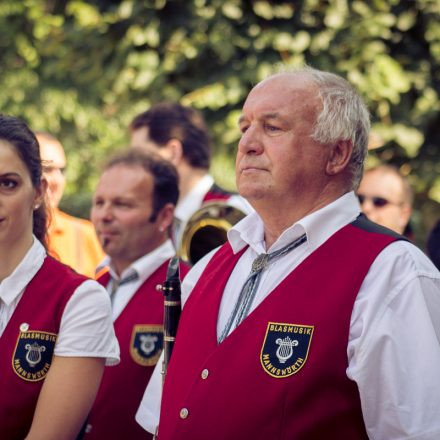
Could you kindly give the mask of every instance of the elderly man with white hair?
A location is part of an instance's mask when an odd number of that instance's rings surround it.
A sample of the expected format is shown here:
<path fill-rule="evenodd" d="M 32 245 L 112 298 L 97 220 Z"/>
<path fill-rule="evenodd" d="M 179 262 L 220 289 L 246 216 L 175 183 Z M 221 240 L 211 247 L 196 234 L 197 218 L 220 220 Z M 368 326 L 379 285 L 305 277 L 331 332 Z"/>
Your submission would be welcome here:
<path fill-rule="evenodd" d="M 340 76 L 308 68 L 274 75 L 256 85 L 246 99 L 239 122 L 241 132 L 236 161 L 236 175 L 238 191 L 256 210 L 230 229 L 227 243 L 204 258 L 189 272 L 182 286 L 185 303 L 174 349 L 165 380 L 162 396 L 158 440 L 291 439 L 440 439 L 440 274 L 424 254 L 402 237 L 369 221 L 360 214 L 360 206 L 354 191 L 361 179 L 368 141 L 369 121 L 368 111 L 356 91 Z M 136 418 L 145 428 L 155 431 L 159 404 L 157 379 L 147 390 Z"/>

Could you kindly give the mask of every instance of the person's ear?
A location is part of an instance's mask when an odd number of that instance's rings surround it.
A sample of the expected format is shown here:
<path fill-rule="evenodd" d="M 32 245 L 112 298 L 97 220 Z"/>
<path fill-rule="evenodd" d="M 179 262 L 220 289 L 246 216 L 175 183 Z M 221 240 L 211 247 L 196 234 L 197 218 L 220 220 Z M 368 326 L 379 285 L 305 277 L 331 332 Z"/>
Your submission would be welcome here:
<path fill-rule="evenodd" d="M 157 216 L 157 220 L 156 220 L 159 231 L 162 232 L 166 231 L 172 225 L 174 217 L 174 210 L 175 206 L 171 203 L 168 203 L 162 207 Z"/>
<path fill-rule="evenodd" d="M 342 141 L 342 140 L 328 147 L 330 149 L 326 166 L 326 173 L 329 175 L 335 175 L 343 172 L 349 163 L 352 155 L 353 147 L 351 140 Z"/>
<path fill-rule="evenodd" d="M 409 222 L 412 212 L 412 209 L 409 203 L 405 202 L 404 202 L 400 208 L 399 222 L 399 226 L 400 226 L 402 231 L 404 230 L 406 226 Z"/>
<path fill-rule="evenodd" d="M 173 138 L 168 141 L 165 148 L 167 149 L 169 154 L 168 155 L 169 159 L 168 160 L 175 166 L 176 166 L 182 161 L 183 157 L 183 146 L 180 140 Z"/>
<path fill-rule="evenodd" d="M 42 177 L 39 186 L 35 188 L 35 192 L 33 208 L 35 210 L 39 208 L 44 201 L 45 200 L 48 184 L 48 183 L 45 177 Z"/>

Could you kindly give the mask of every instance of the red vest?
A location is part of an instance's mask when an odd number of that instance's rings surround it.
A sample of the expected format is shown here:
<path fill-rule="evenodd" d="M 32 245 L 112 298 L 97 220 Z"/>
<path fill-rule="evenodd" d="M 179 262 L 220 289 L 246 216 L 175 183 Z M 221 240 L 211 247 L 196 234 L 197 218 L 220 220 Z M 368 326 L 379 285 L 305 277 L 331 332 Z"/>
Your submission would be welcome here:
<path fill-rule="evenodd" d="M 203 198 L 203 203 L 215 201 L 225 201 L 229 199 L 229 198 L 234 194 L 223 189 L 214 183 L 209 190 L 205 195 Z"/>
<path fill-rule="evenodd" d="M 120 347 L 120 356 L 121 360 L 118 365 L 105 368 L 104 375 L 94 404 L 89 417 L 84 440 L 120 439 L 135 440 L 152 438 L 135 420 L 135 416 L 144 392 L 162 350 L 163 344 L 163 319 L 164 303 L 163 294 L 156 290 L 156 286 L 165 282 L 168 260 L 158 268 L 142 285 L 134 295 L 114 323 L 115 331 Z M 98 281 L 105 286 L 111 277 L 106 273 Z M 188 271 L 186 266 L 182 265 L 180 267 L 182 278 Z"/>
<path fill-rule="evenodd" d="M 172 440 L 311 439 L 366 439 L 357 385 L 346 377 L 347 359 L 347 345 L 353 304 L 364 278 L 376 256 L 396 238 L 376 232 L 368 232 L 358 227 L 363 220 L 346 226 L 335 234 L 286 277 L 258 307 L 219 345 L 217 341 L 217 316 L 224 287 L 241 253 L 234 256 L 229 244 L 224 245 L 211 260 L 194 289 L 183 311 L 176 342 L 168 370 L 163 393 L 159 431 L 159 440 Z"/>
<path fill-rule="evenodd" d="M 50 366 L 63 312 L 66 304 L 75 290 L 86 278 L 51 257 L 46 257 L 41 268 L 27 286 L 17 306 L 0 339 L 0 439 L 5 440 L 22 440 L 29 431 L 40 391 Z"/>

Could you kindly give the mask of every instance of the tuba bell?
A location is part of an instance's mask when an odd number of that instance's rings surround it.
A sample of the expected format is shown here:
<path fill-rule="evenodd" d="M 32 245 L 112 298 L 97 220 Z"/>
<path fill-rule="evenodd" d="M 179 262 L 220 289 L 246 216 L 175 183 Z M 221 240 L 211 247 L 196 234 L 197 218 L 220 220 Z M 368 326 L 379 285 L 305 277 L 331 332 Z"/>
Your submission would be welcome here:
<path fill-rule="evenodd" d="M 240 220 L 246 216 L 244 212 L 224 201 L 206 202 L 200 209 L 193 214 L 187 222 L 183 230 L 181 242 L 177 253 L 180 258 L 188 264 L 193 265 L 211 250 L 223 244 L 227 241 L 227 231 Z"/>

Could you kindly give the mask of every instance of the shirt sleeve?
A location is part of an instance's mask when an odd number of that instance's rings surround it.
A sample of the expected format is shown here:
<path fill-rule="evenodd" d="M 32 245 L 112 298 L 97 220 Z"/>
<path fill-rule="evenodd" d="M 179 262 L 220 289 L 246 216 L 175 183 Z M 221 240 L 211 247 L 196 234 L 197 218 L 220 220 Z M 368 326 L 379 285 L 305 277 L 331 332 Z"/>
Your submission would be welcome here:
<path fill-rule="evenodd" d="M 66 305 L 62 318 L 54 353 L 58 356 L 75 357 L 98 357 L 106 359 L 106 365 L 116 365 L 119 361 L 119 346 L 113 327 L 110 300 L 108 294 L 100 284 L 93 280 L 86 280 L 75 291 Z"/>
<path fill-rule="evenodd" d="M 163 352 L 155 368 L 144 393 L 141 403 L 136 414 L 136 421 L 147 431 L 154 434 L 159 423 L 159 419 L 162 393 L 162 375 L 161 375 L 163 359 Z M 211 251 L 195 264 L 187 274 L 184 279 L 181 286 L 181 298 L 183 307 L 206 266 L 218 248 Z"/>
<path fill-rule="evenodd" d="M 144 429 L 154 435 L 159 424 L 159 419 L 162 394 L 162 373 L 161 375 L 164 354 L 162 353 L 151 376 L 144 393 L 142 400 L 135 417 L 136 420 Z"/>
<path fill-rule="evenodd" d="M 387 247 L 377 258 L 364 281 L 355 303 L 353 311 L 348 348 L 349 366 L 347 370 L 348 377 L 356 381 L 359 389 L 364 420 L 369 438 L 374 439 L 400 440 L 404 439 L 419 440 L 432 440 L 440 438 L 440 274 L 422 252 L 409 243 L 397 242 Z"/>

